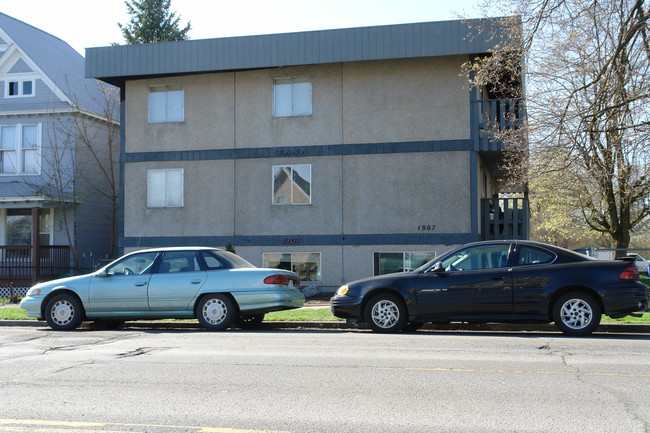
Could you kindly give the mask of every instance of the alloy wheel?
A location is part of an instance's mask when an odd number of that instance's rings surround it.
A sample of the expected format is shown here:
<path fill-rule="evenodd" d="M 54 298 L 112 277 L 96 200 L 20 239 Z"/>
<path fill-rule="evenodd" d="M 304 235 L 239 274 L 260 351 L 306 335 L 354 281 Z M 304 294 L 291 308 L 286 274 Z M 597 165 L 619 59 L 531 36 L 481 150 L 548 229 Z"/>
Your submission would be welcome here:
<path fill-rule="evenodd" d="M 382 328 L 391 328 L 398 322 L 400 315 L 399 307 L 393 302 L 389 300 L 381 300 L 374 305 L 372 309 L 372 321 L 378 326 Z"/>
<path fill-rule="evenodd" d="M 589 325 L 593 317 L 593 312 L 590 305 L 582 299 L 570 299 L 563 304 L 560 313 L 562 322 L 568 327 L 572 329 L 583 329 Z"/>

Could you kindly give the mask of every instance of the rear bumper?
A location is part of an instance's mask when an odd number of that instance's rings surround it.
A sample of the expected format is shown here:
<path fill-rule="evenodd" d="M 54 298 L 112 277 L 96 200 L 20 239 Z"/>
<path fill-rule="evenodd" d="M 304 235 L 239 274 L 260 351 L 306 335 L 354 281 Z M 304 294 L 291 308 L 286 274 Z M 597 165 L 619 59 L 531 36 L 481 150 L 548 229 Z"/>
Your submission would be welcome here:
<path fill-rule="evenodd" d="M 639 282 L 631 287 L 629 285 L 624 287 L 610 288 L 603 293 L 604 315 L 628 313 L 643 311 L 648 309 L 648 298 L 650 294 L 650 288 L 641 282 Z"/>
<path fill-rule="evenodd" d="M 279 290 L 236 292 L 232 293 L 236 300 L 242 313 L 260 313 L 299 308 L 304 306 L 305 298 L 301 291 L 297 289 L 281 289 Z"/>

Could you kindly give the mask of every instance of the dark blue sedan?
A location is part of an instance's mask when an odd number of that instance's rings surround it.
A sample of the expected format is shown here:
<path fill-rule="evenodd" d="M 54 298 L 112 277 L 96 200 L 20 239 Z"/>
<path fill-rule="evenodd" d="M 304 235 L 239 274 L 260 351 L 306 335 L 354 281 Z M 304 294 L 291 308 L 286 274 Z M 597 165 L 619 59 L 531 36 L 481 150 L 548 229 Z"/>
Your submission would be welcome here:
<path fill-rule="evenodd" d="M 449 252 L 413 271 L 377 276 L 352 282 L 340 287 L 331 301 L 332 314 L 352 322 L 366 323 L 376 332 L 395 332 L 416 330 L 427 322 L 517 322 L 553 323 L 567 335 L 582 336 L 591 334 L 599 324 L 603 314 L 616 318 L 647 309 L 648 302 L 647 287 L 638 281 L 639 273 L 633 261 L 626 259 L 606 261 L 593 259 L 584 255 L 558 247 L 537 242 L 512 240 L 480 242 L 468 244 Z"/>

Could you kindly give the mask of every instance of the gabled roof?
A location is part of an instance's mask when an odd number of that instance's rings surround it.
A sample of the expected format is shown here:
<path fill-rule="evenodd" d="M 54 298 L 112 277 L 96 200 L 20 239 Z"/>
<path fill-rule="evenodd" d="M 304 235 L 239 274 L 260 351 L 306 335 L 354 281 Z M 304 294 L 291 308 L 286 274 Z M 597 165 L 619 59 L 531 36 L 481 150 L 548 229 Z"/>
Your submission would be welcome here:
<path fill-rule="evenodd" d="M 98 78 L 109 83 L 119 85 L 126 80 L 155 76 L 174 75 L 328 63 L 455 55 L 470 55 L 486 53 L 494 46 L 497 40 L 491 37 L 500 30 L 494 27 L 495 21 L 480 19 L 408 24 L 238 37 L 91 48 L 86 48 L 86 76 Z"/>
<path fill-rule="evenodd" d="M 0 65 L 5 61 L 13 61 L 8 57 L 17 58 L 18 69 L 14 68 L 12 72 L 29 69 L 33 69 L 59 98 L 63 102 L 71 105 L 77 103 L 81 109 L 93 112 L 101 115 L 103 111 L 101 102 L 102 96 L 99 84 L 96 80 L 84 78 L 84 58 L 69 45 L 60 39 L 46 32 L 0 12 L 0 45 L 4 45 L 5 51 L 0 53 Z"/>

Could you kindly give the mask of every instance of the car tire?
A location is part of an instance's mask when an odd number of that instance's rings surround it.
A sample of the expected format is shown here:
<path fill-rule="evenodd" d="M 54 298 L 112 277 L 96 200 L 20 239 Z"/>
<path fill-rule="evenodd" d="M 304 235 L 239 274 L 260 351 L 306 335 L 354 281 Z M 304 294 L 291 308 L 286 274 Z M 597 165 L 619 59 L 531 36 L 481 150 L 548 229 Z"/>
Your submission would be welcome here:
<path fill-rule="evenodd" d="M 199 322 L 204 328 L 210 331 L 221 331 L 230 327 L 236 317 L 235 304 L 229 296 L 222 294 L 211 294 L 203 297 L 197 306 L 196 315 Z"/>
<path fill-rule="evenodd" d="M 576 291 L 566 293 L 558 298 L 553 305 L 552 314 L 555 325 L 565 334 L 571 336 L 587 336 L 594 332 L 601 320 L 602 310 L 599 304 L 593 296 L 583 292 Z"/>
<path fill-rule="evenodd" d="M 243 329 L 254 329 L 259 328 L 263 321 L 266 314 L 258 314 L 256 315 L 248 315 L 240 316 L 236 323 L 239 328 Z"/>
<path fill-rule="evenodd" d="M 75 295 L 64 293 L 54 296 L 47 302 L 44 313 L 46 322 L 53 330 L 60 331 L 75 330 L 82 322 L 85 314 L 80 300 Z"/>
<path fill-rule="evenodd" d="M 370 300 L 367 304 L 365 310 L 365 320 L 372 330 L 376 332 L 387 333 L 394 333 L 399 332 L 404 329 L 407 323 L 407 311 L 402 298 L 396 295 L 386 293 L 374 296 Z"/>

